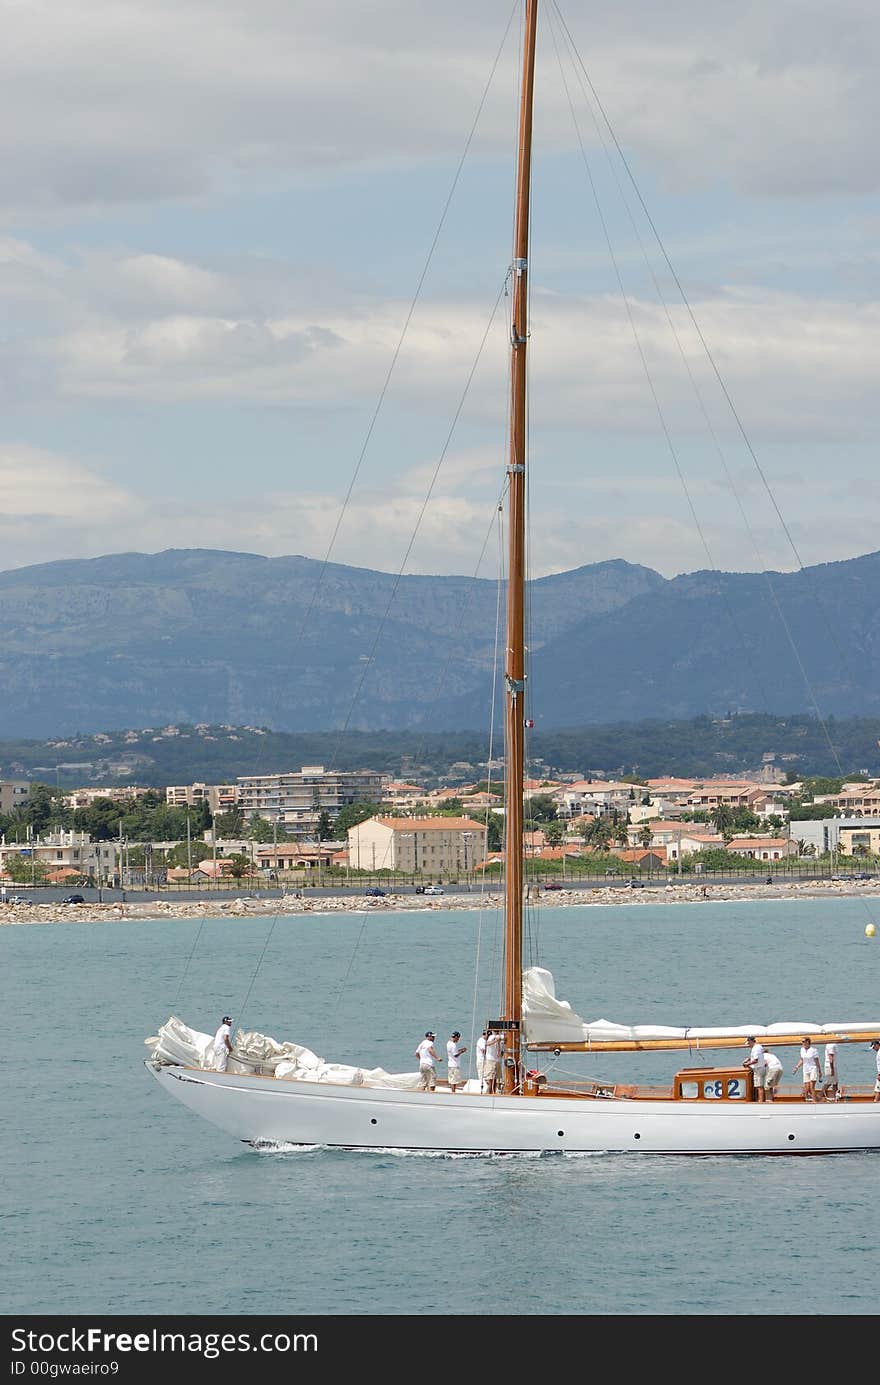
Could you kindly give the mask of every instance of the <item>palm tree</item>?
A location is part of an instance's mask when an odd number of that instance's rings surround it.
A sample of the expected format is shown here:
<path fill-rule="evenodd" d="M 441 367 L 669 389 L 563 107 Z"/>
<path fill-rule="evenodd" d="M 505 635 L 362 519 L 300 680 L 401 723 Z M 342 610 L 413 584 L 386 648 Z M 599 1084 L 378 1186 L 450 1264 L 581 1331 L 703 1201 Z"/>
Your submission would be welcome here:
<path fill-rule="evenodd" d="M 606 819 L 598 818 L 588 825 L 585 835 L 586 840 L 592 845 L 603 851 L 609 847 L 612 837 L 612 830 Z"/>
<path fill-rule="evenodd" d="M 717 831 L 723 835 L 727 841 L 732 834 L 731 830 L 734 820 L 734 810 L 727 804 L 719 803 L 710 814 L 710 820 L 715 826 Z"/>

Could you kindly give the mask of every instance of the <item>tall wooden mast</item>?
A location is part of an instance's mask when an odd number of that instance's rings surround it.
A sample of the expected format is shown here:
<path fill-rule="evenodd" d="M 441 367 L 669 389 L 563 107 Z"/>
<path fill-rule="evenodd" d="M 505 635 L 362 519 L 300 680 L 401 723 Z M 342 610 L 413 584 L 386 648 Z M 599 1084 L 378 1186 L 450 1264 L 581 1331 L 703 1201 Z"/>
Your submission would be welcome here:
<path fill-rule="evenodd" d="M 505 927 L 503 1008 L 504 1034 L 503 1091 L 509 1093 L 521 1089 L 521 1030 L 523 875 L 523 812 L 525 677 L 524 618 L 526 462 L 526 384 L 530 181 L 537 9 L 537 0 L 526 0 L 520 114 L 512 276 L 510 447 L 508 471 L 509 519 L 508 587 L 505 677 L 506 683 L 505 731 Z"/>

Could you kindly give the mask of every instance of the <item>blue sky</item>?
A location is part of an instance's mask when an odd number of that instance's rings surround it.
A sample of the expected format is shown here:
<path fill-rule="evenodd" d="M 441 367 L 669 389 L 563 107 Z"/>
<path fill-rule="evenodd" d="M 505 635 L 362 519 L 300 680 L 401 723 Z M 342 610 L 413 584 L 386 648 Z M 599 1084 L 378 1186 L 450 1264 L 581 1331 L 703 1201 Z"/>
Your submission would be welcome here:
<path fill-rule="evenodd" d="M 317 5 L 300 0 L 4 0 L 0 79 L 1 566 L 178 546 L 326 556 L 349 564 L 415 572 L 474 572 L 492 519 L 506 461 L 506 318 L 492 313 L 509 261 L 519 18 L 507 0 Z M 531 265 L 531 566 L 536 575 L 618 556 L 661 570 L 791 568 L 796 562 L 776 505 L 804 563 L 838 560 L 876 549 L 879 317 L 877 286 L 880 11 L 871 3 L 673 4 L 569 2 L 542 5 Z M 631 192 L 622 168 L 603 148 L 560 14 L 623 149 L 773 494 L 769 498 Z M 498 49 L 502 55 L 368 446 L 368 429 Z M 462 404 L 467 380 L 488 327 L 487 341 Z"/>

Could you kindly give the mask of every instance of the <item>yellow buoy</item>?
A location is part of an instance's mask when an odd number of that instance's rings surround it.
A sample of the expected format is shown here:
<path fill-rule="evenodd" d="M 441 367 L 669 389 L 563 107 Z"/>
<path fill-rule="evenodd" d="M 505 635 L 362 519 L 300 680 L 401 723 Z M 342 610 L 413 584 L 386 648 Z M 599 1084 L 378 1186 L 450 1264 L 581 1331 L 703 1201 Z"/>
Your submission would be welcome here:
<path fill-rule="evenodd" d="M 869 938 L 874 938 L 876 930 L 874 923 L 868 923 L 865 928 L 865 935 Z"/>

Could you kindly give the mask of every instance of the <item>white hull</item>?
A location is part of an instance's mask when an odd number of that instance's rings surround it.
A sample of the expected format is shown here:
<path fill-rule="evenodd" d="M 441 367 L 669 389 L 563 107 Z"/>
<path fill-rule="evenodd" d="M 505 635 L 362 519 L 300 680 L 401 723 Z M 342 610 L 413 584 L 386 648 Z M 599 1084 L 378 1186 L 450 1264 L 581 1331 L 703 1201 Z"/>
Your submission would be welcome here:
<path fill-rule="evenodd" d="M 625 1152 L 668 1154 L 809 1154 L 880 1151 L 880 1103 L 748 1103 L 658 1100 L 488 1096 L 352 1087 L 219 1073 L 147 1062 L 160 1084 L 183 1104 L 235 1138 L 252 1145 L 271 1144 L 315 1145 L 353 1149 L 390 1149 L 458 1153 L 562 1153 Z"/>

